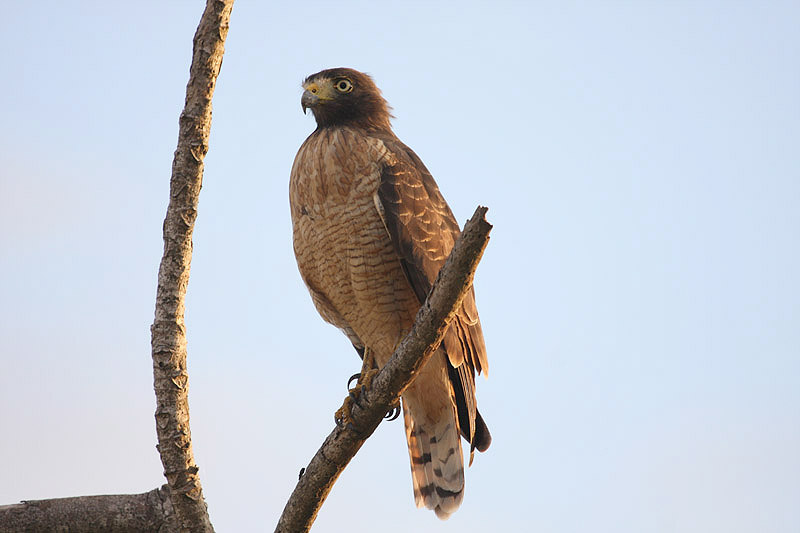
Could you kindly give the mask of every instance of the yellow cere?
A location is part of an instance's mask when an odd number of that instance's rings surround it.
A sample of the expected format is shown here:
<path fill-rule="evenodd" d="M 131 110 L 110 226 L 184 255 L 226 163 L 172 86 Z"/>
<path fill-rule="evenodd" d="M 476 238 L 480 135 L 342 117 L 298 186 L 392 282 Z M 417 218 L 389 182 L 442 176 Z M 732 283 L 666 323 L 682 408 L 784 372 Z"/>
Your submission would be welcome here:
<path fill-rule="evenodd" d="M 318 97 L 321 100 L 330 100 L 335 96 L 331 82 L 329 79 L 320 80 L 302 85 L 304 89 Z"/>

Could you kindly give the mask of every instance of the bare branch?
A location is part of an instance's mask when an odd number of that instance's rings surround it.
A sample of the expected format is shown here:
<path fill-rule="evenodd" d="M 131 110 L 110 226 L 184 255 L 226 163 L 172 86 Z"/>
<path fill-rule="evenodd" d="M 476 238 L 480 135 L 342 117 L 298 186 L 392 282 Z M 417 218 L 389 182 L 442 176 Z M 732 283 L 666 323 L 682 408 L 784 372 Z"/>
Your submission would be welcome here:
<path fill-rule="evenodd" d="M 0 507 L 0 533 L 18 531 L 129 532 L 172 531 L 213 532 L 193 457 L 189 424 L 187 357 L 184 313 L 192 250 L 192 237 L 203 173 L 203 160 L 208 150 L 212 97 L 222 61 L 233 0 L 208 0 L 194 38 L 193 54 L 184 110 L 180 115 L 178 145 L 174 156 L 170 186 L 170 199 L 163 228 L 164 252 L 159 270 L 154 322 L 151 328 L 151 340 L 157 408 L 155 414 L 160 456 L 169 485 L 143 494 L 90 496 L 29 501 Z"/>
<path fill-rule="evenodd" d="M 192 250 L 192 237 L 203 173 L 203 160 L 207 152 L 211 121 L 211 103 L 216 80 L 220 70 L 233 0 L 208 0 L 194 39 L 193 55 L 184 110 L 180 115 L 178 144 L 174 157 L 170 187 L 170 200 L 163 228 L 164 252 L 159 270 L 154 323 L 151 328 L 151 339 L 157 409 L 155 414 L 160 456 L 171 491 L 171 500 L 182 530 L 194 532 L 213 532 L 193 456 L 189 423 L 187 356 L 184 316 L 186 288 L 188 284 Z"/>
<path fill-rule="evenodd" d="M 479 261 L 488 242 L 491 226 L 485 219 L 486 207 L 479 207 L 468 222 L 441 271 L 429 295 L 417 314 L 413 328 L 400 344 L 388 363 L 375 376 L 369 389 L 361 395 L 352 412 L 353 427 L 335 428 L 326 439 L 303 473 L 278 522 L 275 533 L 299 533 L 308 531 L 335 481 L 369 436 L 373 433 L 386 413 L 415 377 L 437 348 L 471 284 Z"/>
<path fill-rule="evenodd" d="M 0 533 L 7 533 L 27 531 L 68 531 L 72 533 L 86 533 L 100 531 L 112 533 L 147 533 L 157 531 L 161 533 L 178 532 L 177 524 L 169 497 L 169 487 L 165 485 L 144 494 L 90 496 L 24 501 L 18 504 L 0 506 Z"/>

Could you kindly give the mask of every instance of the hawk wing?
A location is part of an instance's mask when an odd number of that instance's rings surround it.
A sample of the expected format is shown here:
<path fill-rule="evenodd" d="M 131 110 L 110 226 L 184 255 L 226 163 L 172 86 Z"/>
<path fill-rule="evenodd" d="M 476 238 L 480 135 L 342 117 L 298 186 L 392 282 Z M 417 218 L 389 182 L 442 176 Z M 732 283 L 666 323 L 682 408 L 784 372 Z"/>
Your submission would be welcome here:
<path fill-rule="evenodd" d="M 459 225 L 430 173 L 417 155 L 396 138 L 383 138 L 383 143 L 396 157 L 383 169 L 377 194 L 377 206 L 409 282 L 420 302 L 424 302 L 438 274 L 460 233 Z M 442 345 L 447 354 L 449 376 L 453 386 L 459 423 L 463 435 L 471 444 L 472 449 L 486 450 L 491 440 L 488 430 L 477 410 L 475 395 L 475 372 L 488 372 L 488 364 L 483 336 L 474 296 L 474 291 L 471 287 L 443 339 Z"/>

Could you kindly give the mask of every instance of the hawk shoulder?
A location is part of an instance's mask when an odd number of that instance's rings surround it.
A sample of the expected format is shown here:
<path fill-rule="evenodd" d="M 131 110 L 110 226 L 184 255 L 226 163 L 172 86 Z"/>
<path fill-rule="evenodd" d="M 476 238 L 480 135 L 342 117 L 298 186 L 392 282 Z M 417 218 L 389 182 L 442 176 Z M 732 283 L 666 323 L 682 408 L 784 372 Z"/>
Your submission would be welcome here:
<path fill-rule="evenodd" d="M 375 198 L 377 207 L 397 253 L 406 276 L 420 303 L 424 302 L 441 268 L 449 255 L 460 232 L 458 223 L 430 173 L 416 153 L 395 138 L 383 138 L 383 143 L 394 156 L 392 163 L 384 164 Z M 474 288 L 470 289 L 443 340 L 449 363 L 448 371 L 455 392 L 460 424 L 467 440 L 480 448 L 482 444 L 474 438 L 482 436 L 481 420 L 477 414 L 474 381 L 475 372 L 488 372 L 488 364 L 484 339 L 475 301 Z"/>

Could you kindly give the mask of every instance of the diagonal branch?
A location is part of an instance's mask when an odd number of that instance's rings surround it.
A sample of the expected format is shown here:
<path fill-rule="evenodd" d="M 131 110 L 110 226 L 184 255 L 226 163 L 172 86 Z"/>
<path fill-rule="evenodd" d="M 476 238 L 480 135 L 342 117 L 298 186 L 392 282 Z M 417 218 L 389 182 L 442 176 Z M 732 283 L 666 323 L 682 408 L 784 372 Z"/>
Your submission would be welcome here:
<path fill-rule="evenodd" d="M 326 439 L 305 470 L 284 509 L 276 528 L 276 533 L 299 533 L 308 531 L 335 481 L 369 436 L 373 433 L 386 413 L 412 381 L 437 348 L 471 284 L 479 261 L 488 242 L 491 226 L 485 219 L 486 207 L 478 207 L 454 246 L 431 291 L 417 314 L 413 328 L 400 344 L 390 360 L 373 379 L 371 387 L 362 395 L 352 411 L 353 427 L 335 428 Z"/>
<path fill-rule="evenodd" d="M 193 456 L 189 423 L 187 357 L 184 315 L 186 290 L 188 283 L 192 250 L 192 237 L 203 173 L 203 160 L 208 150 L 211 116 L 211 103 L 217 77 L 220 71 L 233 0 L 208 0 L 194 39 L 193 55 L 184 109 L 180 116 L 178 145 L 174 156 L 170 186 L 170 199 L 163 228 L 164 252 L 159 270 L 154 322 L 151 328 L 151 342 L 157 407 L 155 414 L 160 456 L 171 491 L 171 501 L 182 530 L 196 532 L 213 532 Z"/>

